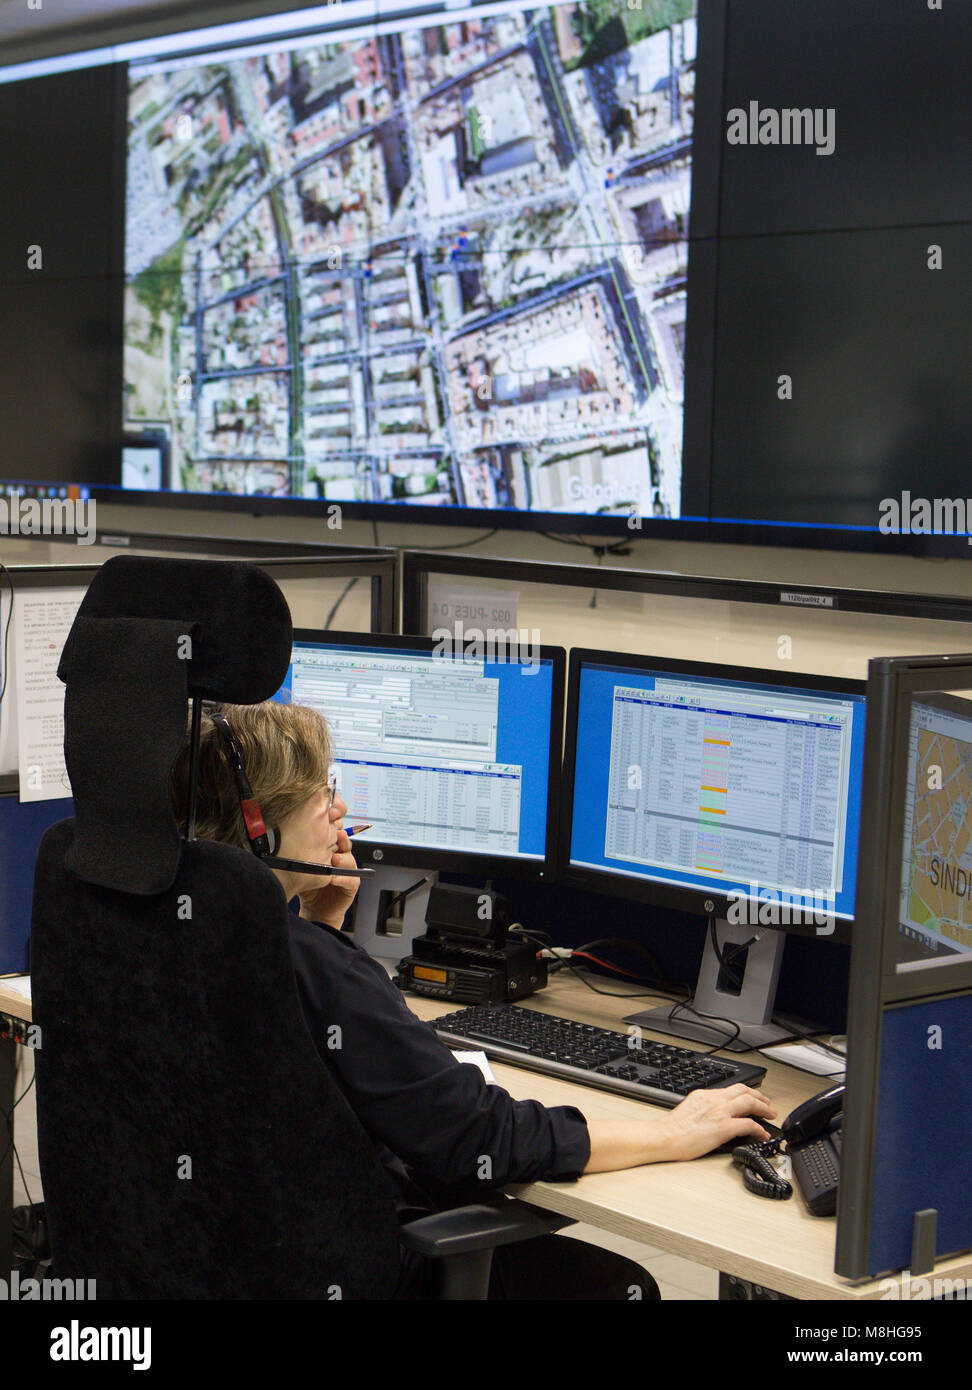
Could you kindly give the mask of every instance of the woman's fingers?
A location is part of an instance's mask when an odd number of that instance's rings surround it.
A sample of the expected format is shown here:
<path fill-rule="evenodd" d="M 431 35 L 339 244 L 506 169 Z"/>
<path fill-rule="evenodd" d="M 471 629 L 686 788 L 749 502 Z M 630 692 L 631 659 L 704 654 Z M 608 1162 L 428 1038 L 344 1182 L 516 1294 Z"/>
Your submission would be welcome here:
<path fill-rule="evenodd" d="M 749 1114 L 771 1118 L 775 1116 L 777 1112 L 766 1098 L 754 1093 L 743 1094 L 732 1097 L 728 1104 L 730 1112 L 734 1117 Z"/>

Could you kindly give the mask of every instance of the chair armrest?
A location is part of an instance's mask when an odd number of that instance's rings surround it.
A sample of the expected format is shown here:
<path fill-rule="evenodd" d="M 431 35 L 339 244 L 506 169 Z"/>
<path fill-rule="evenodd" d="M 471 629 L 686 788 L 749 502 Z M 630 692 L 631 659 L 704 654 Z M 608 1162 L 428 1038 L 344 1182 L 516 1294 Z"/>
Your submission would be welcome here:
<path fill-rule="evenodd" d="M 471 1205 L 420 1218 L 402 1226 L 399 1233 L 401 1242 L 406 1248 L 428 1258 L 443 1259 L 459 1255 L 483 1251 L 552 1233 L 575 1223 L 573 1219 L 529 1205 L 516 1199 L 500 1198 L 496 1203 Z"/>

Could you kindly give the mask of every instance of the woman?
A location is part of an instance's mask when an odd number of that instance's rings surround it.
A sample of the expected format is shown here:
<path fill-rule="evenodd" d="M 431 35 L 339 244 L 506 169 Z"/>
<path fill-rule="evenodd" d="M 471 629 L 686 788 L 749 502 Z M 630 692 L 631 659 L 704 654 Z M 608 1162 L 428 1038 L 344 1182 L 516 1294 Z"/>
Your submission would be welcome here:
<path fill-rule="evenodd" d="M 359 885 L 357 877 L 324 877 L 273 868 L 288 902 L 299 899 L 300 913 L 290 912 L 290 946 L 303 1016 L 317 1048 L 371 1138 L 393 1186 L 401 1220 L 482 1197 L 484 1191 L 514 1182 L 569 1179 L 587 1173 L 700 1156 L 734 1137 L 769 1138 L 754 1116 L 771 1119 L 776 1115 L 765 1096 L 742 1085 L 692 1093 L 672 1111 L 646 1107 L 643 1119 L 623 1122 L 588 1120 L 573 1106 L 546 1107 L 535 1101 L 514 1101 L 501 1087 L 487 1084 L 476 1067 L 459 1064 L 429 1026 L 416 1018 L 382 967 L 340 930 Z M 341 822 L 348 806 L 327 782 L 333 751 L 325 719 L 311 707 L 267 702 L 256 706 L 221 706 L 267 826 L 278 831 L 277 853 L 290 859 L 354 869 L 350 840 Z M 658 1298 L 655 1282 L 637 1264 L 576 1240 L 549 1235 L 495 1252 L 490 1298 Z M 210 717 L 204 716 L 199 754 L 196 835 L 248 848 L 235 772 L 226 744 Z M 422 1297 L 426 1270 L 419 1256 L 404 1257 L 398 1296 Z M 185 831 L 188 744 L 173 769 L 172 794 L 176 817 Z"/>

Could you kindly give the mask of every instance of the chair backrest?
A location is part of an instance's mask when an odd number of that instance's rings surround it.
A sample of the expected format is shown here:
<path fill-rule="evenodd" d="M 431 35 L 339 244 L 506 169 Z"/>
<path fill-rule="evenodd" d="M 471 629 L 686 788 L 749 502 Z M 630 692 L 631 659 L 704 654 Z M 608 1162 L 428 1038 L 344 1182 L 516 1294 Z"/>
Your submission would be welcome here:
<path fill-rule="evenodd" d="M 102 1298 L 316 1298 L 389 1296 L 398 1277 L 399 1251 L 391 1190 L 373 1147 L 316 1048 L 301 1014 L 291 958 L 284 891 L 271 870 L 246 851 L 216 843 L 181 839 L 169 798 L 170 771 L 185 736 L 188 697 L 255 704 L 279 690 L 291 656 L 290 612 L 277 585 L 257 567 L 241 563 L 117 557 L 106 562 L 86 594 L 62 654 L 58 675 L 65 681 L 65 757 L 74 793 L 75 819 L 52 826 L 41 843 L 35 875 L 31 946 L 34 1018 L 41 1031 L 36 1070 L 39 1152 L 56 1274 L 94 1280 Z"/>
<path fill-rule="evenodd" d="M 242 850 L 206 841 L 187 844 L 175 883 L 163 895 L 136 897 L 80 882 L 64 865 L 73 837 L 73 821 L 62 821 L 46 832 L 37 863 L 31 949 L 34 1014 L 41 1031 L 36 1067 L 39 1156 L 57 1277 L 94 1278 L 99 1298 L 361 1298 L 390 1296 L 400 1261 L 391 1193 L 373 1147 L 321 1059 L 301 1017 L 290 956 L 284 894 L 269 869 Z"/>

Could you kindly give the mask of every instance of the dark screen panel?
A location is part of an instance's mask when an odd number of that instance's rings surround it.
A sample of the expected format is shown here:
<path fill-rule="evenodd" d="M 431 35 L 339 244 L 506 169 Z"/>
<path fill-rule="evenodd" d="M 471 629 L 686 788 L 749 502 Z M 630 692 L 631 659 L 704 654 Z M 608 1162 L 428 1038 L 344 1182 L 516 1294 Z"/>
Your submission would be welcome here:
<path fill-rule="evenodd" d="M 3 193 L 3 215 L 0 221 L 0 276 L 3 280 L 106 275 L 110 265 L 114 187 L 113 149 L 115 88 L 115 69 L 108 65 L 0 84 L 0 187 Z M 34 243 L 43 247 L 43 271 L 27 271 L 26 249 Z"/>
<path fill-rule="evenodd" d="M 968 396 L 969 306 L 972 301 L 972 226 L 726 240 L 720 247 L 711 509 L 712 517 L 878 527 L 880 501 L 907 490 L 922 497 L 964 497 L 968 491 L 972 436 L 972 399 Z M 941 246 L 942 270 L 929 269 L 929 245 Z M 792 400 L 779 399 L 781 374 L 792 377 Z"/>
<path fill-rule="evenodd" d="M 922 495 L 960 496 L 970 434 L 962 371 L 970 352 L 960 308 L 969 301 L 969 226 L 972 215 L 972 83 L 968 82 L 972 5 L 946 2 L 939 12 L 920 0 L 816 0 L 813 5 L 780 5 L 777 0 L 702 0 L 696 88 L 681 515 L 817 525 L 874 526 L 880 499 L 907 488 Z M 120 64 L 0 85 L 0 296 L 0 367 L 5 385 L 0 406 L 5 478 L 118 484 L 120 476 L 122 287 L 120 277 L 125 170 L 126 68 Z M 766 108 L 834 108 L 836 145 L 830 157 L 790 145 L 729 146 L 725 112 L 753 101 Z M 876 240 L 854 244 L 789 236 L 773 247 L 779 233 L 854 228 Z M 720 539 L 780 541 L 781 533 L 719 526 Z M 932 275 L 919 252 L 934 239 L 944 247 L 944 270 Z M 916 226 L 917 241 L 890 248 L 879 229 Z M 774 383 L 783 371 L 794 375 L 794 401 L 778 403 Z M 44 271 L 26 270 L 26 247 L 43 247 Z M 443 510 L 410 505 L 409 518 L 443 520 Z M 583 518 L 588 529 L 624 528 L 623 519 Z M 529 526 L 530 514 L 495 512 L 498 521 Z M 474 523 L 482 514 L 473 509 L 455 518 Z M 278 502 L 288 510 L 315 503 Z"/>
<path fill-rule="evenodd" d="M 732 109 L 788 109 L 833 110 L 833 154 L 817 155 L 815 145 L 724 144 L 720 234 L 724 235 L 943 222 L 972 219 L 972 185 L 966 175 L 972 159 L 972 4 L 945 2 L 941 10 L 930 10 L 924 0 L 813 0 L 813 4 L 781 4 L 779 0 L 731 0 L 728 17 L 723 122 Z"/>
<path fill-rule="evenodd" d="M 59 278 L 49 277 L 3 285 L 0 324 L 0 436 L 3 442 L 2 477 L 20 481 L 111 483 L 117 480 L 117 457 L 109 447 L 117 404 L 111 393 L 113 353 L 108 280 L 103 276 Z"/>
<path fill-rule="evenodd" d="M 0 437 L 3 441 L 2 477 L 18 480 L 115 482 L 118 462 L 110 457 L 109 443 L 118 409 L 117 347 L 119 331 L 117 287 L 110 273 L 119 247 L 115 132 L 116 72 L 105 66 L 0 85 L 0 193 L 4 201 L 0 224 L 0 381 Z M 28 247 L 40 247 L 41 267 L 28 268 Z"/>

